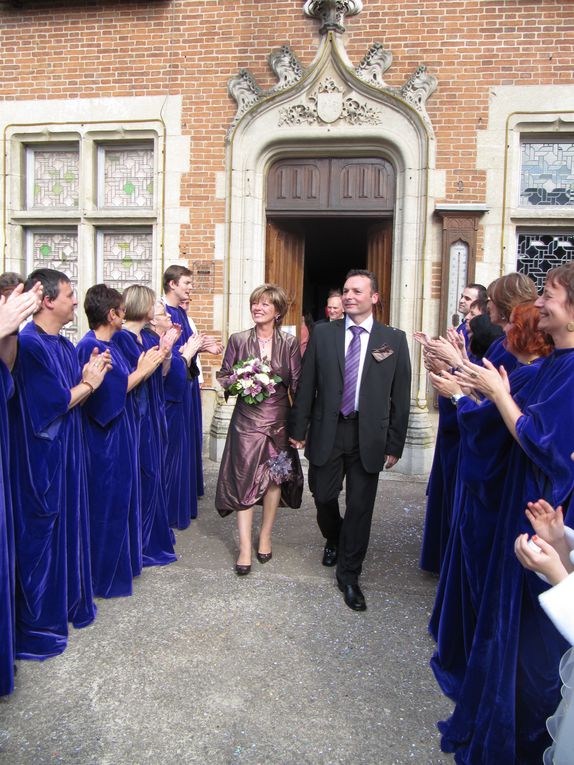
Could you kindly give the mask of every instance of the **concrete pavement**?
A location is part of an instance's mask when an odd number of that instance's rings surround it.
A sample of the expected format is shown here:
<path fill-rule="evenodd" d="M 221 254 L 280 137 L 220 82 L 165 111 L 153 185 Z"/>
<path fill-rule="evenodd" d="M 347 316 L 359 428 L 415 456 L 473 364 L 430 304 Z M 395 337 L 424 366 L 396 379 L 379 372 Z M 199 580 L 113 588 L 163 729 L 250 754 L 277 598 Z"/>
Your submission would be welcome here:
<path fill-rule="evenodd" d="M 99 615 L 90 628 L 71 631 L 69 646 L 62 656 L 43 663 L 19 662 L 15 694 L 0 700 L 0 729 L 7 733 L 0 747 L 1 765 L 148 765 L 210 764 L 215 765 L 439 765 L 453 760 L 440 752 L 435 722 L 449 715 L 450 703 L 440 694 L 428 665 L 433 646 L 426 629 L 437 580 L 418 571 L 417 563 L 423 522 L 425 482 L 387 474 L 380 482 L 369 554 L 361 582 L 369 610 L 357 614 L 346 607 L 334 581 L 333 570 L 320 566 L 323 541 L 316 527 L 312 500 L 307 490 L 301 510 L 280 510 L 274 537 L 273 560 L 262 567 L 255 559 L 251 575 L 238 579 L 233 570 L 236 549 L 234 516 L 222 520 L 212 506 L 218 466 L 206 460 L 207 496 L 200 502 L 200 518 L 177 536 L 178 562 L 164 568 L 145 569 L 131 598 L 98 601 Z"/>

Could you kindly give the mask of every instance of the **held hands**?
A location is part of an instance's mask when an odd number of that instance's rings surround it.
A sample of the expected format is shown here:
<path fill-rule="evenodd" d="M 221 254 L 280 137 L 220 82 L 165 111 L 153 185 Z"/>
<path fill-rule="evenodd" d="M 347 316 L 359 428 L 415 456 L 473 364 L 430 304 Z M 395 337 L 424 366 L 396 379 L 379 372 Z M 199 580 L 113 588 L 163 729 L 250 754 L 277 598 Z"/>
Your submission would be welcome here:
<path fill-rule="evenodd" d="M 300 441 L 293 438 L 289 438 L 289 441 L 292 447 L 296 449 L 303 449 L 305 446 L 305 440 Z"/>
<path fill-rule="evenodd" d="M 96 346 L 92 351 L 90 358 L 84 366 L 82 370 L 82 381 L 88 384 L 95 391 L 102 383 L 107 373 L 112 367 L 111 355 L 109 349 L 99 354 L 99 350 Z"/>
<path fill-rule="evenodd" d="M 28 291 L 23 293 L 24 285 L 20 283 L 7 298 L 3 296 L 0 297 L 0 338 L 5 337 L 16 332 L 23 321 L 38 310 L 41 304 L 42 296 L 42 286 L 39 281 Z"/>
<path fill-rule="evenodd" d="M 516 539 L 514 548 L 516 556 L 521 564 L 527 569 L 544 575 L 550 584 L 554 586 L 567 577 L 568 573 L 562 562 L 558 553 L 553 547 L 538 536 L 531 537 L 533 542 L 541 550 L 539 551 L 529 545 L 528 534 L 524 533 Z"/>

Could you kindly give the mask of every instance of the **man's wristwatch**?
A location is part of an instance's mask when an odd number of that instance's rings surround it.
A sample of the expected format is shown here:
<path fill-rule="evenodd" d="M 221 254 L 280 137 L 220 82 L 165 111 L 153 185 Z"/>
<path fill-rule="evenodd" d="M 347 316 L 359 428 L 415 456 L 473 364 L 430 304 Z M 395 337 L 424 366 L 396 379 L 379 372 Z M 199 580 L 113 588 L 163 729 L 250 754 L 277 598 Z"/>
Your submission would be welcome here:
<path fill-rule="evenodd" d="M 454 393 L 450 398 L 451 401 L 453 405 L 458 406 L 458 403 L 460 399 L 464 397 L 462 393 Z"/>

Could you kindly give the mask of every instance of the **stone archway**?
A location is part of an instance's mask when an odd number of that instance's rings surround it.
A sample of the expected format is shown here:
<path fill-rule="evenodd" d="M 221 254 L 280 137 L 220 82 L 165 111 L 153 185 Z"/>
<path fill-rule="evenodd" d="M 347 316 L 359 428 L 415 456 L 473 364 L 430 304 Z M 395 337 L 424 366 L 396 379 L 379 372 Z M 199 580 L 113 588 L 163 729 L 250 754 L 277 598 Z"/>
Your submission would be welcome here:
<path fill-rule="evenodd" d="M 430 264 L 426 250 L 426 236 L 430 218 L 429 172 L 434 166 L 434 138 L 424 103 L 437 84 L 421 66 L 402 89 L 389 88 L 382 79 L 392 57 L 379 44 L 375 44 L 355 70 L 346 53 L 339 29 L 326 28 L 315 62 L 304 72 L 287 45 L 271 54 L 269 61 L 279 80 L 272 90 L 263 93 L 246 69 L 230 82 L 229 89 L 238 104 L 238 112 L 227 136 L 228 210 L 226 246 L 226 325 L 228 334 L 249 325 L 248 295 L 265 277 L 266 210 L 266 179 L 271 164 L 284 157 L 379 157 L 391 163 L 396 173 L 396 204 L 393 236 L 390 323 L 405 330 L 409 339 L 414 331 L 427 323 L 426 310 L 430 293 Z M 400 464 L 405 473 L 425 473 L 430 466 L 433 438 L 426 407 L 426 376 L 417 351 L 413 355 L 413 381 L 411 423 L 404 456 Z"/>

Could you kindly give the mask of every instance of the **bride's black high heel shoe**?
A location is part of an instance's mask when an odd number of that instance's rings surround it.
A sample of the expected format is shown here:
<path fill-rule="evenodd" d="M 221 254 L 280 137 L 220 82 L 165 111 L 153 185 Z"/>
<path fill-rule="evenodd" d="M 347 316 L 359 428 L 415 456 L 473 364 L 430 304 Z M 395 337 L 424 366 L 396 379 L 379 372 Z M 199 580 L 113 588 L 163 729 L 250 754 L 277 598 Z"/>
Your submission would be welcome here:
<path fill-rule="evenodd" d="M 257 552 L 256 554 L 257 560 L 258 560 L 260 564 L 264 564 L 272 559 L 272 552 L 267 553 L 263 553 Z"/>
<path fill-rule="evenodd" d="M 243 565 L 236 563 L 235 567 L 235 571 L 238 576 L 244 576 L 249 574 L 251 570 L 251 565 Z"/>

